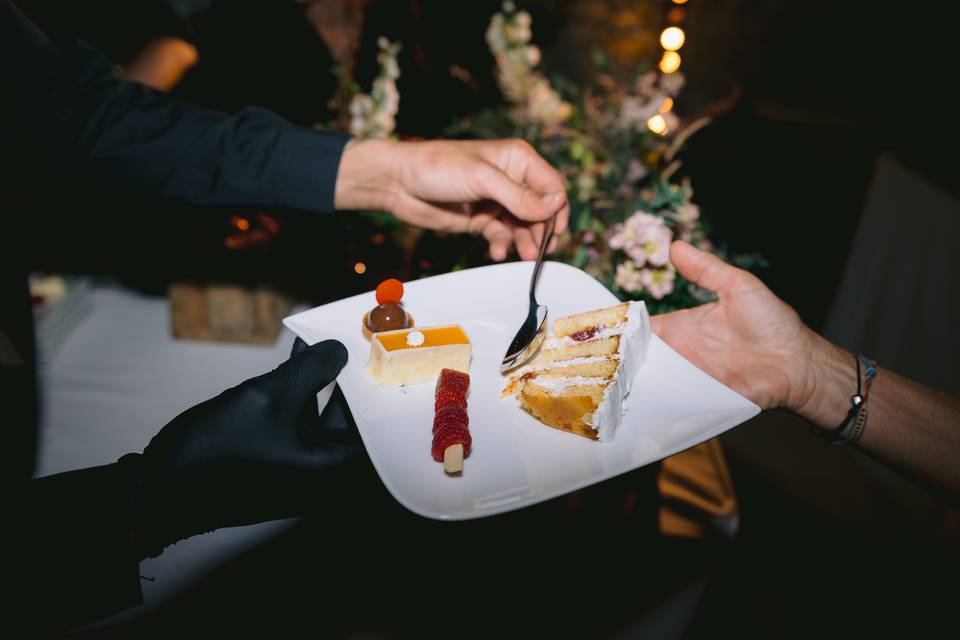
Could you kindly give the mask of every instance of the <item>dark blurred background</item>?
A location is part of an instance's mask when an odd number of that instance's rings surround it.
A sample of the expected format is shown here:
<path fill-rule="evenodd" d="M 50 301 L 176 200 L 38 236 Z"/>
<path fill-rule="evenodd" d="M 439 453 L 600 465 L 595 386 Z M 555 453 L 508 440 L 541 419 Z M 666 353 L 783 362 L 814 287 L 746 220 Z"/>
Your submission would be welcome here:
<path fill-rule="evenodd" d="M 686 119 L 708 111 L 716 120 L 690 140 L 681 158 L 717 240 L 737 251 L 762 253 L 770 265 L 758 274 L 816 330 L 938 388 L 960 393 L 955 364 L 960 348 L 953 331 L 959 295 L 956 259 L 938 261 L 939 271 L 923 271 L 930 255 L 958 256 L 957 215 L 960 189 L 956 87 L 957 37 L 947 9 L 935 3 L 828 2 L 824 0 L 693 0 L 677 5 L 666 0 L 534 0 L 516 3 L 530 12 L 546 70 L 586 82 L 591 46 L 603 46 L 621 66 L 656 60 L 656 39 L 675 5 L 684 9 L 683 72 L 688 79 L 675 110 Z M 923 636 L 951 618 L 960 524 L 957 511 L 854 451 L 830 448 L 808 435 L 802 420 L 772 411 L 723 436 L 741 505 L 741 532 L 732 542 L 678 547 L 649 560 L 635 538 L 615 539 L 634 573 L 583 586 L 582 593 L 538 594 L 536 613 L 512 603 L 502 615 L 548 616 L 554 635 L 568 635 L 556 617 L 567 607 L 582 607 L 604 622 L 585 614 L 567 632 L 584 638 L 602 635 L 676 637 L 675 629 L 657 626 L 645 613 L 667 596 L 695 583 L 702 597 L 680 632 L 707 638 L 732 633 L 770 637 L 900 631 Z M 360 86 L 368 87 L 376 71 L 376 40 L 381 34 L 402 43 L 398 133 L 405 137 L 437 137 L 454 118 L 500 102 L 483 33 L 499 1 L 383 0 L 338 3 L 338 13 L 286 0 L 139 2 L 41 0 L 21 3 L 48 29 L 74 30 L 124 65 L 139 43 L 162 34 L 183 38 L 195 47 L 198 59 L 170 92 L 182 99 L 226 112 L 251 104 L 267 107 L 304 126 L 333 122 L 338 81 L 331 69 L 349 58 Z M 91 194 L 78 186 L 42 197 L 28 189 L 16 196 L 34 207 L 35 269 L 107 273 L 154 293 L 176 277 L 227 277 L 283 284 L 305 300 L 320 302 L 371 289 L 386 274 L 405 278 L 448 269 L 470 245 L 427 237 L 407 252 L 383 241 L 374 228 L 347 215 L 324 219 L 295 212 L 267 212 L 282 224 L 272 241 L 237 252 L 224 246 L 232 216 L 258 213 L 228 209 L 214 212 Z M 398 606 L 373 613 L 344 602 L 374 603 L 406 588 L 401 572 L 416 570 L 378 550 L 358 577 L 350 560 L 298 556 L 295 552 L 331 530 L 312 520 L 291 533 L 292 546 L 278 541 L 231 566 L 131 630 L 142 636 L 195 624 L 200 630 L 238 632 L 244 625 L 224 620 L 236 602 L 249 613 L 244 624 L 266 629 L 273 614 L 305 620 L 315 611 L 318 631 L 350 637 L 406 635 L 433 614 L 429 589 L 416 616 Z M 301 562 L 321 593 L 283 601 L 290 589 L 252 596 L 241 575 L 279 584 Z M 501 576 L 482 570 L 483 579 L 512 582 L 527 574 L 522 554 L 515 551 L 516 569 Z M 882 327 L 848 310 L 852 299 L 869 313 L 899 319 Z M 530 565 L 547 576 L 562 567 L 564 545 L 551 545 L 556 562 Z M 420 522 L 408 521 L 385 548 L 397 550 L 402 536 L 421 536 Z M 500 614 L 463 602 L 468 618 L 486 617 L 485 631 Z M 631 610 L 630 585 L 649 579 L 667 585 L 660 591 L 636 588 L 636 608 Z M 887 266 L 863 258 L 863 246 L 882 246 Z M 377 520 L 361 509 L 349 516 L 374 530 Z M 490 589 L 523 599 L 523 588 L 491 584 Z M 470 552 L 463 553 L 459 580 L 470 580 Z M 605 592 L 618 589 L 614 610 L 603 608 Z M 509 545 L 500 528 L 490 538 L 499 550 Z M 93 221 L 82 214 L 94 206 L 110 215 Z M 375 549 L 386 533 L 357 538 Z M 340 610 L 340 617 L 324 618 L 325 602 Z M 906 282 L 889 275 L 899 268 L 912 275 Z M 322 252 L 313 239 L 328 237 Z M 618 563 L 601 549 L 597 558 Z"/>

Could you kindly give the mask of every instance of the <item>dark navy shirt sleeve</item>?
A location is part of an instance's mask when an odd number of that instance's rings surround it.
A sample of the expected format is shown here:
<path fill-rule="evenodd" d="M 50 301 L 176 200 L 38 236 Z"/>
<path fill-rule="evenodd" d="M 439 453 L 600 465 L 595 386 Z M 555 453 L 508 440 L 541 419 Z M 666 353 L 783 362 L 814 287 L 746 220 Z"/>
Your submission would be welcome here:
<path fill-rule="evenodd" d="M 6 0 L 0 0 L 0 81 L 4 87 L 3 120 L 11 151 L 18 153 L 20 169 L 35 178 L 82 180 L 91 185 L 199 204 L 247 204 L 332 212 L 337 169 L 347 136 L 297 127 L 268 110 L 250 107 L 231 116 L 188 105 L 136 83 L 125 81 L 104 57 L 82 42 L 53 42 L 40 33 Z"/>

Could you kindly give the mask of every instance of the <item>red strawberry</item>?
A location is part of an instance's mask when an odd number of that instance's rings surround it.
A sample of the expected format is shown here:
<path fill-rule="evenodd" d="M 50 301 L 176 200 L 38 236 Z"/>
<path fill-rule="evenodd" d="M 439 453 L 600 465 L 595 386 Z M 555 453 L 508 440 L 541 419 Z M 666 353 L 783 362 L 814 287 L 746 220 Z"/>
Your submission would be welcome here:
<path fill-rule="evenodd" d="M 448 427 L 455 427 L 467 429 L 469 422 L 467 413 L 465 409 L 457 405 L 449 405 L 438 411 L 435 416 L 433 424 L 433 433 L 436 434 L 441 430 Z"/>
<path fill-rule="evenodd" d="M 440 374 L 437 384 L 437 389 L 438 393 L 442 389 L 453 389 L 458 391 L 465 397 L 469 389 L 470 378 L 469 374 L 451 369 L 443 369 Z"/>
<path fill-rule="evenodd" d="M 447 388 L 437 389 L 435 404 L 435 413 L 448 406 L 458 406 L 466 409 L 467 405 L 466 399 L 460 392 L 455 389 Z"/>
<path fill-rule="evenodd" d="M 441 430 L 434 437 L 432 449 L 432 454 L 435 461 L 439 462 L 443 462 L 444 453 L 447 448 L 455 444 L 462 444 L 464 451 L 464 458 L 470 453 L 472 443 L 472 439 L 469 432 L 466 428 L 454 427 L 449 427 Z"/>

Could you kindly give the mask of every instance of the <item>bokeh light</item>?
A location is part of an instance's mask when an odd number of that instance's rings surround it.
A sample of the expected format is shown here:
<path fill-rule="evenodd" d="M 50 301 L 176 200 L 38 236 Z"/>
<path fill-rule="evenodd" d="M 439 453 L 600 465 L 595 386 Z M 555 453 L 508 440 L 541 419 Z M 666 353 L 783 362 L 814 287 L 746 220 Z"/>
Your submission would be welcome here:
<path fill-rule="evenodd" d="M 674 51 L 665 51 L 658 66 L 661 71 L 668 74 L 676 72 L 680 68 L 681 62 L 681 58 L 679 54 Z"/>
<path fill-rule="evenodd" d="M 680 27 L 672 26 L 663 30 L 660 37 L 660 43 L 665 50 L 671 51 L 675 51 L 681 48 L 685 41 L 685 33 Z"/>
<path fill-rule="evenodd" d="M 667 126 L 666 121 L 662 115 L 658 114 L 648 119 L 647 124 L 649 129 L 656 134 L 661 135 L 665 134 L 667 131 Z"/>

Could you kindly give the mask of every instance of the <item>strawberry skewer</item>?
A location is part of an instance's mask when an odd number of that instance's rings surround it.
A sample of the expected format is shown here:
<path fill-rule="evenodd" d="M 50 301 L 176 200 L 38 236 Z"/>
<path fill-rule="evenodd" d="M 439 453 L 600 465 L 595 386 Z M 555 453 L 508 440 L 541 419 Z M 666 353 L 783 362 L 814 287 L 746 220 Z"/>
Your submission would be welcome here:
<path fill-rule="evenodd" d="M 445 473 L 451 474 L 463 472 L 463 458 L 470 454 L 472 439 L 468 429 L 469 421 L 466 409 L 467 405 L 466 396 L 469 389 L 469 374 L 449 369 L 443 369 L 438 379 L 435 401 L 435 415 L 433 429 L 432 457 L 437 461 L 443 461 Z"/>

